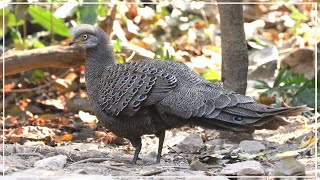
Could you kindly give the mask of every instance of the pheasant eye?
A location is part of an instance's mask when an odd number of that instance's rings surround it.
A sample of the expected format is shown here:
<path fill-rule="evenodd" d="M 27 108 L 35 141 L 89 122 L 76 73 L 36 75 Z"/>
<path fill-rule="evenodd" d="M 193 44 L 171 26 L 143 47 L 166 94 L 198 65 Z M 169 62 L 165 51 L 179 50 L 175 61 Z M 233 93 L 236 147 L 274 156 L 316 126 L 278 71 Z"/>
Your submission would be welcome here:
<path fill-rule="evenodd" d="M 88 37 L 88 35 L 84 34 L 82 36 L 83 41 L 84 39 L 85 41 Z"/>

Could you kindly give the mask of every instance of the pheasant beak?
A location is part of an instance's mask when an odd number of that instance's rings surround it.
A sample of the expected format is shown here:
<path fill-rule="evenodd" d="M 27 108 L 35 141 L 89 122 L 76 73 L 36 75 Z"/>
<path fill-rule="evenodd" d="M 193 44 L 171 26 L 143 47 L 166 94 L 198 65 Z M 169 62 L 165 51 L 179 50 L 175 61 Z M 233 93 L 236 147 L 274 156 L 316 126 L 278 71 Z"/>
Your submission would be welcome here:
<path fill-rule="evenodd" d="M 69 44 L 69 46 L 70 46 L 76 43 L 77 42 L 73 39 Z"/>

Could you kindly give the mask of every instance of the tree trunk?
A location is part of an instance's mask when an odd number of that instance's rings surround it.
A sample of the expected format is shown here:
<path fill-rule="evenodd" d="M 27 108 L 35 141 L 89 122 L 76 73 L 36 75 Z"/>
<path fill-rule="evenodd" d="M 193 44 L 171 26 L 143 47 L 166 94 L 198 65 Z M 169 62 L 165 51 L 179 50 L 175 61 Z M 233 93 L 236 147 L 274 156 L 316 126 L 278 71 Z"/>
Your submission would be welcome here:
<path fill-rule="evenodd" d="M 222 47 L 222 76 L 223 88 L 234 91 L 241 94 L 245 94 L 247 85 L 248 59 L 248 54 L 244 30 L 243 13 L 243 8 L 241 4 L 218 4 L 218 7 L 220 15 L 221 41 Z M 231 0 L 231 2 L 237 3 L 241 2 L 241 0 Z M 226 1 L 220 0 L 216 0 L 219 2 L 224 2 Z"/>

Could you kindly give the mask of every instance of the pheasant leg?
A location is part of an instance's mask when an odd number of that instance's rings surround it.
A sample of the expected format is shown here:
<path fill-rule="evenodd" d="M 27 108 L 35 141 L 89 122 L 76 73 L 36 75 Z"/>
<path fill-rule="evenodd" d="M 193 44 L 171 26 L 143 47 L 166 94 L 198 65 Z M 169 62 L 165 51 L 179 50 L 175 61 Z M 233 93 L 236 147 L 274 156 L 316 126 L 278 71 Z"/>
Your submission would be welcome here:
<path fill-rule="evenodd" d="M 140 139 L 136 139 L 130 142 L 132 143 L 132 144 L 135 149 L 134 157 L 131 163 L 134 164 L 136 164 L 136 162 L 139 158 L 139 152 L 140 154 L 142 144 L 141 143 L 141 139 L 139 138 Z"/>
<path fill-rule="evenodd" d="M 160 163 L 161 156 L 162 152 L 163 145 L 165 136 L 165 131 L 162 132 L 156 136 L 159 138 L 159 142 L 158 151 L 156 163 Z"/>

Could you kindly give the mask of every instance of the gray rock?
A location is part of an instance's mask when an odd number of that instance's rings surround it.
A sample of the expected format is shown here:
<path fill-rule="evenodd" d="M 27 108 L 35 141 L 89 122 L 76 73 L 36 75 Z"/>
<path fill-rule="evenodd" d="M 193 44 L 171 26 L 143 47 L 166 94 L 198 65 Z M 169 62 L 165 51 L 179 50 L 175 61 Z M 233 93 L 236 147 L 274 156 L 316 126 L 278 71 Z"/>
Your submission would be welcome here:
<path fill-rule="evenodd" d="M 64 165 L 65 166 L 67 158 L 67 156 L 63 155 L 57 155 L 59 156 L 55 156 L 43 159 L 36 162 L 35 162 L 34 166 L 38 168 L 41 168 L 49 170 L 56 170 L 63 169 Z"/>
<path fill-rule="evenodd" d="M 267 79 L 274 77 L 275 72 L 277 68 L 277 60 L 273 60 L 275 61 L 270 61 L 266 63 L 259 66 L 257 66 L 252 69 L 248 71 L 248 79 L 252 80 Z"/>
<path fill-rule="evenodd" d="M 16 178 L 19 179 L 23 179 L 21 178 L 28 180 L 38 179 L 40 177 L 46 177 L 46 179 L 52 179 L 50 178 L 51 176 L 53 180 L 54 179 L 60 179 L 56 177 L 62 177 L 68 175 L 68 173 L 66 173 L 61 170 L 48 170 L 36 168 L 31 168 L 26 170 L 17 172 L 10 174 L 10 177 L 18 177 Z"/>
<path fill-rule="evenodd" d="M 71 112 L 73 112 L 77 113 L 81 110 L 82 111 L 88 112 L 92 112 L 92 109 L 90 105 L 89 100 L 85 98 L 84 98 L 77 97 L 73 98 L 67 101 L 66 104 L 67 109 Z"/>
<path fill-rule="evenodd" d="M 290 157 L 283 157 L 281 158 L 279 163 L 276 164 L 274 175 L 277 176 L 305 176 L 306 174 L 306 169 L 305 165 L 298 161 L 295 157 Z"/>
<path fill-rule="evenodd" d="M 189 136 L 185 137 L 185 139 L 181 141 L 181 142 L 176 145 L 182 152 L 187 153 L 196 153 L 200 151 L 204 146 L 204 144 L 202 138 L 196 133 L 191 133 Z"/>
<path fill-rule="evenodd" d="M 207 167 L 202 163 L 200 161 L 196 160 L 194 162 L 193 160 L 190 166 L 190 170 L 195 171 L 208 171 Z"/>
<path fill-rule="evenodd" d="M 280 68 L 284 68 L 286 67 L 290 69 L 293 73 L 294 74 L 304 74 L 304 77 L 308 79 L 312 79 L 315 75 L 315 53 L 313 49 L 314 48 L 299 48 L 292 52 L 291 52 L 280 61 Z M 318 62 L 317 67 L 318 72 L 320 68 L 320 64 Z M 318 50 L 318 57 L 319 55 L 320 54 Z"/>
<path fill-rule="evenodd" d="M 239 145 L 239 148 L 244 151 L 248 153 L 258 153 L 266 149 L 266 147 L 261 143 L 257 141 L 253 141 L 246 140 L 242 141 L 241 141 Z"/>
<path fill-rule="evenodd" d="M 269 46 L 271 47 L 265 47 L 262 49 L 255 49 L 249 52 L 249 62 L 248 75 L 248 79 L 265 79 L 273 77 L 276 69 L 277 69 L 277 62 L 279 58 L 279 53 L 278 49 L 274 46 Z"/>
<path fill-rule="evenodd" d="M 270 46 L 268 47 L 264 47 L 261 49 L 255 49 L 249 52 L 249 69 L 251 69 L 255 66 L 260 66 L 266 63 L 271 61 L 278 60 L 279 58 L 279 52 L 276 46 Z"/>
<path fill-rule="evenodd" d="M 226 165 L 226 167 L 221 170 L 221 174 L 226 175 L 252 176 L 259 176 L 264 175 L 264 171 L 263 167 L 259 162 L 249 160 L 251 161 L 247 161 L 231 164 Z"/>
<path fill-rule="evenodd" d="M 206 148 L 207 151 L 213 153 L 217 151 L 220 151 L 222 148 L 222 146 L 224 142 L 224 140 L 220 139 L 215 139 L 205 142 Z"/>
<path fill-rule="evenodd" d="M 214 140 L 206 141 L 205 144 L 206 144 L 213 147 L 220 145 L 223 145 L 224 144 L 224 140 L 222 139 L 212 139 Z"/>

